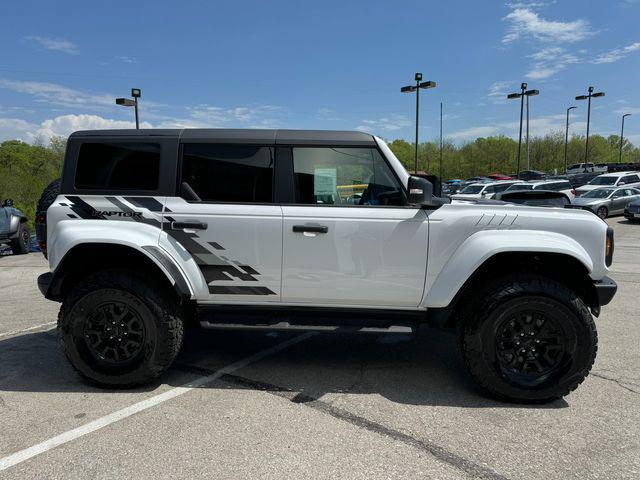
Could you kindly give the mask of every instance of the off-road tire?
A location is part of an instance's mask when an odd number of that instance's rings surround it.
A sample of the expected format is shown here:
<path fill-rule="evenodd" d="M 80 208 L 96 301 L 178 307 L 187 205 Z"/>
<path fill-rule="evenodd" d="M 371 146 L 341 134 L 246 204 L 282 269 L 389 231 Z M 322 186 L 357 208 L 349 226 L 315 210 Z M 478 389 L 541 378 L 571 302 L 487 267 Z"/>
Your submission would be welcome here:
<path fill-rule="evenodd" d="M 126 388 L 150 382 L 167 370 L 179 352 L 183 341 L 184 319 L 182 311 L 170 292 L 161 286 L 149 282 L 142 277 L 134 273 L 113 270 L 96 273 L 78 283 L 69 293 L 63 301 L 59 314 L 57 327 L 60 346 L 72 365 L 83 377 L 100 386 L 114 388 Z M 110 302 L 114 302 L 119 305 L 123 302 L 131 307 L 144 325 L 146 333 L 139 354 L 124 365 L 105 365 L 103 359 L 99 359 L 85 340 L 87 334 L 85 329 L 93 312 Z"/>
<path fill-rule="evenodd" d="M 26 224 L 21 222 L 18 228 L 17 237 L 10 242 L 11 248 L 14 255 L 18 255 L 25 254 L 29 253 L 30 247 L 30 239 L 31 241 L 30 233 Z"/>
<path fill-rule="evenodd" d="M 558 282 L 544 277 L 531 275 L 521 275 L 501 279 L 476 294 L 478 301 L 469 306 L 465 313 L 460 333 L 461 351 L 469 373 L 484 394 L 499 400 L 520 403 L 545 403 L 566 396 L 582 383 L 591 369 L 597 353 L 597 333 L 594 321 L 585 303 L 574 292 Z M 499 344 L 498 329 L 508 318 L 528 308 L 549 312 L 567 334 L 563 338 L 571 338 L 570 344 L 572 348 L 565 352 L 557 372 L 537 385 L 524 385 L 514 381 L 501 370 L 497 349 Z"/>
<path fill-rule="evenodd" d="M 36 210 L 36 220 L 39 215 L 44 215 L 45 221 L 43 225 L 36 224 L 36 236 L 38 245 L 46 244 L 46 214 L 48 209 L 60 193 L 60 189 L 61 179 L 56 179 L 51 182 L 43 191 L 37 203 Z M 47 257 L 46 252 L 42 251 L 46 258 Z"/>
<path fill-rule="evenodd" d="M 596 214 L 599 218 L 603 219 L 603 220 L 607 218 L 609 214 L 608 208 L 604 206 L 597 208 Z"/>

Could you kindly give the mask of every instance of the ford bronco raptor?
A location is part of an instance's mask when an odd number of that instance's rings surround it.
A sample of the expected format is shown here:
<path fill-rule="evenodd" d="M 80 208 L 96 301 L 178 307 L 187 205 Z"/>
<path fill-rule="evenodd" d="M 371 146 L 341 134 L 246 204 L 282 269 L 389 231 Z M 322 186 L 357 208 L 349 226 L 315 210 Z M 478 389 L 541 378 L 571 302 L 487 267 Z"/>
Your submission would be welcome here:
<path fill-rule="evenodd" d="M 0 206 L 0 246 L 5 245 L 10 245 L 13 255 L 23 254 L 28 253 L 30 248 L 30 233 L 28 227 L 27 218 L 21 211 L 14 207 L 13 199 L 5 199 Z"/>
<path fill-rule="evenodd" d="M 147 382 L 165 372 L 181 349 L 184 325 L 193 323 L 204 328 L 405 331 L 427 324 L 457 332 L 465 365 L 482 391 L 498 399 L 520 402 L 545 402 L 569 394 L 587 377 L 596 356 L 597 336 L 593 318 L 615 295 L 616 285 L 607 275 L 613 253 L 613 231 L 600 219 L 587 212 L 513 205 L 495 201 L 452 201 L 434 196 L 431 182 L 409 175 L 382 139 L 360 132 L 269 130 L 186 129 L 178 130 L 77 131 L 69 139 L 58 195 L 53 195 L 46 213 L 46 248 L 51 269 L 37 280 L 45 297 L 62 303 L 58 321 L 59 344 L 73 366 L 84 377 L 103 386 L 130 386 Z"/>

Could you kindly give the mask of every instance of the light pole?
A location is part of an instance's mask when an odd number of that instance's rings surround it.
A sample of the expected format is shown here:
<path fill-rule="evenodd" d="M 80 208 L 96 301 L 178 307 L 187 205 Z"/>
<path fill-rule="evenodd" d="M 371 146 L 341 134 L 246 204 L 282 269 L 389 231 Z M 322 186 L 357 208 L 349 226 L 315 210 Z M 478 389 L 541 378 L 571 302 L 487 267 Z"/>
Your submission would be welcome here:
<path fill-rule="evenodd" d="M 529 152 L 530 154 L 529 145 L 529 97 L 534 96 L 539 94 L 539 90 L 529 90 L 525 92 L 526 100 L 526 154 L 527 170 L 530 170 L 530 157 Z"/>
<path fill-rule="evenodd" d="M 519 135 L 518 146 L 517 161 L 516 178 L 519 178 L 520 170 L 521 149 L 522 131 L 523 110 L 524 106 L 524 94 L 527 87 L 527 83 L 521 83 L 521 93 L 512 93 L 507 96 L 508 99 L 513 99 L 520 98 L 521 100 L 520 116 L 519 127 Z"/>
<path fill-rule="evenodd" d="M 443 149 L 443 104 L 444 103 L 440 102 L 440 140 L 439 163 L 439 181 L 442 182 L 442 171 Z"/>
<path fill-rule="evenodd" d="M 569 113 L 572 109 L 576 109 L 578 107 L 574 106 L 572 106 L 566 109 L 566 124 L 565 135 L 564 156 L 564 172 L 566 175 L 567 167 L 567 162 L 568 140 L 569 118 Z"/>
<path fill-rule="evenodd" d="M 622 153 L 623 145 L 624 131 L 624 127 L 625 117 L 632 115 L 628 113 L 622 115 L 622 120 L 621 133 L 620 140 L 619 159 L 619 163 L 622 163 Z"/>
<path fill-rule="evenodd" d="M 116 104 L 127 107 L 134 106 L 136 129 L 139 129 L 139 117 L 138 104 L 138 100 L 141 96 L 141 90 L 136 88 L 131 88 L 131 95 L 133 98 L 133 100 L 126 98 L 116 98 Z"/>
<path fill-rule="evenodd" d="M 604 92 L 593 93 L 594 87 L 589 85 L 588 90 L 588 95 L 582 95 L 574 97 L 577 100 L 583 100 L 587 99 L 588 101 L 587 125 L 586 130 L 585 153 L 584 166 L 584 171 L 587 172 L 588 155 L 588 151 L 589 129 L 590 123 L 591 97 L 600 97 L 605 96 Z"/>
<path fill-rule="evenodd" d="M 432 88 L 436 87 L 436 82 L 430 81 L 422 82 L 422 73 L 416 73 L 415 76 L 416 85 L 405 86 L 401 88 L 401 93 L 409 93 L 416 92 L 416 119 L 415 142 L 415 166 L 414 164 L 416 174 L 418 171 L 418 141 L 419 135 L 418 131 L 419 127 L 419 93 L 420 89 L 425 89 Z"/>

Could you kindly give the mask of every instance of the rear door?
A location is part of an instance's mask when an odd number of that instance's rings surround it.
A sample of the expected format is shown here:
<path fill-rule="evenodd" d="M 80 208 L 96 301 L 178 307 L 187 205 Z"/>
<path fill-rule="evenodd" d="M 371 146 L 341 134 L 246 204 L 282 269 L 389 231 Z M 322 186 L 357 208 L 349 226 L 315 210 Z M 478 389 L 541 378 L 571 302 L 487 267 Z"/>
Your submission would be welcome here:
<path fill-rule="evenodd" d="M 273 204 L 274 150 L 273 145 L 230 144 L 191 142 L 181 145 L 181 160 L 178 175 L 178 196 L 168 198 L 165 206 L 164 225 L 169 236 L 166 241 L 179 243 L 194 259 L 201 273 L 206 293 L 199 296 L 198 300 L 220 303 L 274 302 L 280 301 L 282 248 L 282 212 L 280 206 Z"/>
<path fill-rule="evenodd" d="M 282 302 L 327 305 L 382 307 L 417 307 L 422 297 L 427 261 L 428 225 L 425 210 L 406 206 L 406 191 L 376 147 L 337 147 L 294 147 L 288 150 L 291 157 L 291 175 L 294 191 L 291 203 L 283 206 L 283 279 Z"/>

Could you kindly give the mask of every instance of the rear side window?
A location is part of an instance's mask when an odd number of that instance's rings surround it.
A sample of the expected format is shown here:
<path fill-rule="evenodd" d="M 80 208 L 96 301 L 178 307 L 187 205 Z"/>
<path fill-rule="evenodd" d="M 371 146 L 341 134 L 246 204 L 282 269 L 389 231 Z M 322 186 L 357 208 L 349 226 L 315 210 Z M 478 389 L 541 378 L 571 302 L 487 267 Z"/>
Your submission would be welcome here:
<path fill-rule="evenodd" d="M 185 182 L 197 194 L 201 201 L 239 203 L 272 203 L 273 189 L 273 149 L 269 147 L 245 145 L 183 144 L 182 172 L 181 181 L 183 196 L 190 200 L 189 196 L 184 196 Z"/>
<path fill-rule="evenodd" d="M 97 190 L 141 190 L 152 191 L 157 189 L 159 176 L 160 154 L 160 145 L 152 143 L 86 143 L 80 146 L 75 177 L 75 185 L 76 189 Z"/>
<path fill-rule="evenodd" d="M 495 192 L 497 193 L 505 191 L 508 187 L 509 189 L 510 184 L 502 184 L 500 185 L 496 185 L 493 187 Z"/>

